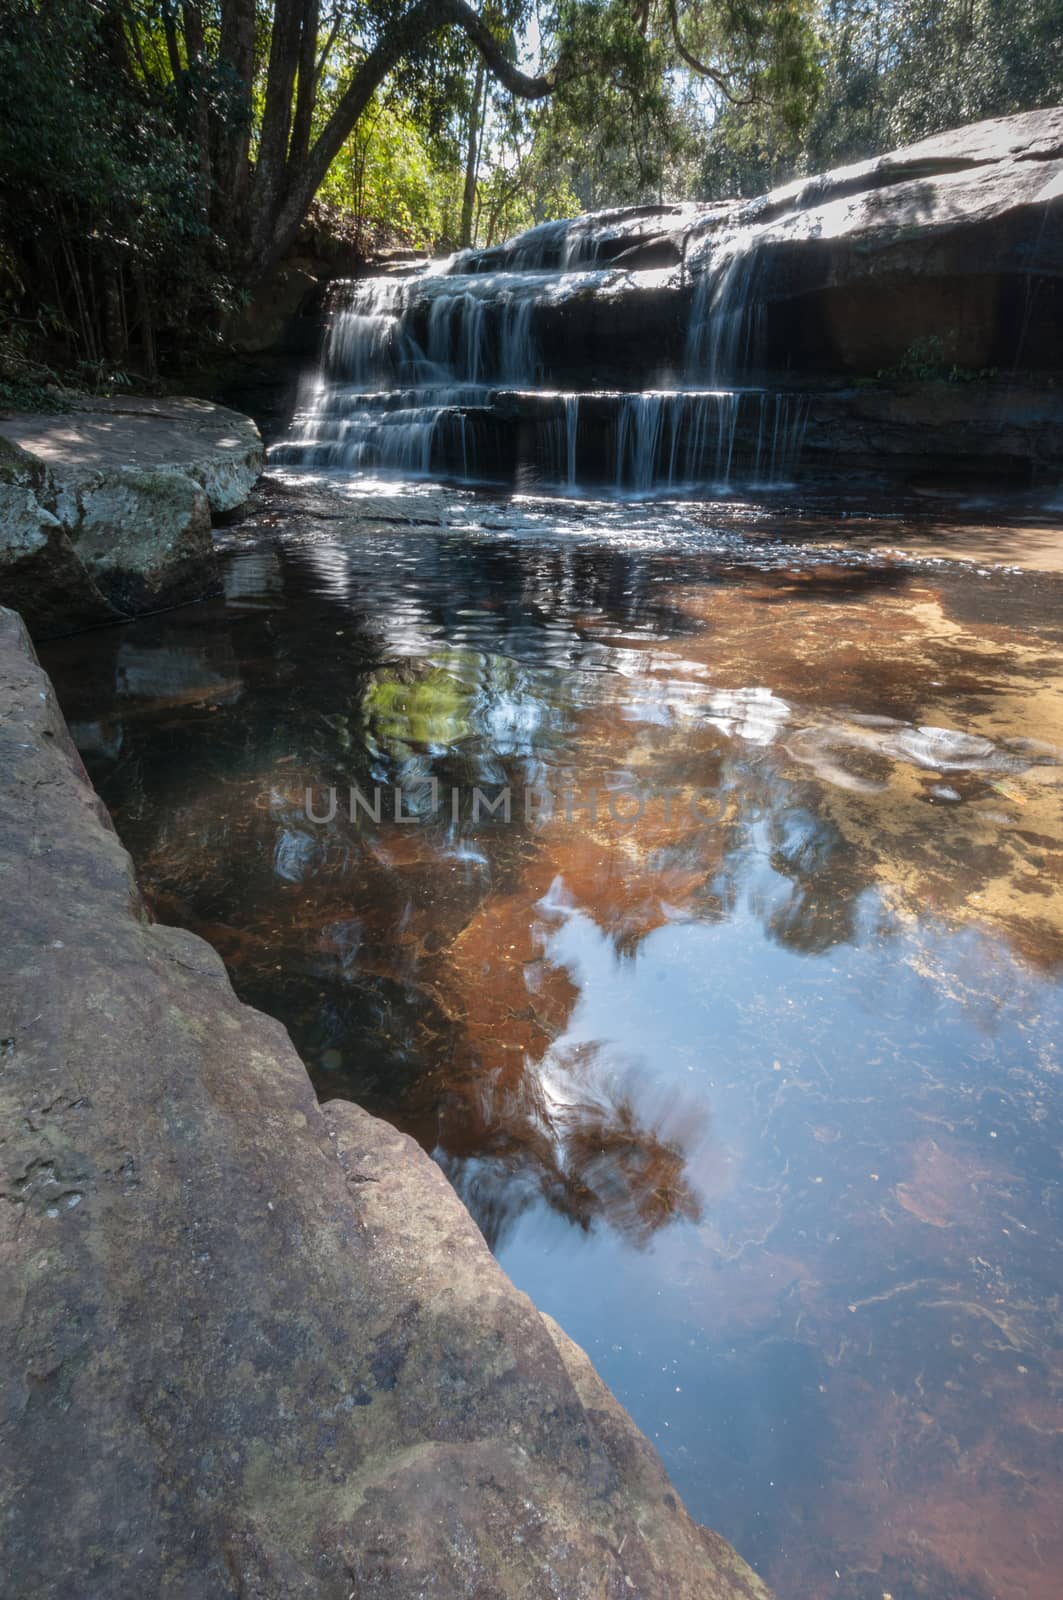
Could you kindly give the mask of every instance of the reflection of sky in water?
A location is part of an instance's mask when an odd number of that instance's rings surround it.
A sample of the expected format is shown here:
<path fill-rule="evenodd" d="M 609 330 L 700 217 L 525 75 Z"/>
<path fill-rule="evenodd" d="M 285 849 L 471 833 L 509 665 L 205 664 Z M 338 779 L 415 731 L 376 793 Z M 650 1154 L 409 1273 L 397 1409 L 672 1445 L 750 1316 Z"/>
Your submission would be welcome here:
<path fill-rule="evenodd" d="M 888 945 L 876 939 L 881 909 L 868 899 L 857 940 L 811 960 L 764 939 L 762 901 L 774 892 L 764 873 L 725 923 L 681 922 L 657 929 L 625 960 L 587 917 L 573 912 L 550 939 L 551 956 L 571 971 L 581 992 L 567 1031 L 550 1053 L 557 1059 L 593 1042 L 601 1063 L 645 1087 L 644 1122 L 666 1121 L 706 1202 L 701 1217 L 656 1232 L 647 1248 L 632 1250 L 627 1236 L 602 1228 L 574 1242 L 557 1213 L 537 1206 L 520 1216 L 501 1243 L 500 1259 L 517 1281 L 579 1341 L 657 1444 L 695 1514 L 733 1539 L 788 1594 L 779 1559 L 796 1561 L 805 1583 L 825 1586 L 845 1552 L 845 1528 L 873 1521 L 881 1492 L 862 1457 L 862 1441 L 847 1443 L 845 1410 L 854 1384 L 889 1416 L 910 1421 L 944 1401 L 932 1459 L 947 1450 L 949 1428 L 979 1415 L 995 1384 L 1051 1351 L 1051 1308 L 981 1341 L 984 1320 L 1026 1277 L 1030 1252 L 1016 1241 L 1055 1200 L 1059 1173 L 1055 1141 L 1037 1127 L 1045 1104 L 1029 1087 L 1046 1068 L 1056 1072 L 1062 1008 L 1056 986 L 1037 984 L 976 936 L 913 928 Z M 918 1491 L 963 1498 L 936 1461 Z M 918 1471 L 899 1449 L 878 1458 L 877 1472 Z M 841 1549 L 822 1546 L 823 1508 L 836 1517 Z M 908 1194 L 913 1158 L 930 1166 Z M 893 1484 L 906 1508 L 917 1484 Z"/>
<path fill-rule="evenodd" d="M 444 1164 L 515 1278 L 579 1340 L 660 1449 L 692 1511 L 735 1540 L 787 1599 L 902 1600 L 1055 1600 L 1063 1564 L 1063 1359 L 1059 1356 L 1060 1022 L 1063 692 L 1052 673 L 1063 636 L 1055 581 L 855 561 L 717 531 L 686 508 L 569 507 L 562 515 L 542 501 L 506 508 L 424 489 L 380 499 L 381 524 L 344 533 L 345 501 L 318 483 L 280 546 L 231 549 L 226 600 L 49 646 L 45 661 L 160 918 L 193 926 L 218 945 L 243 996 L 284 1018 L 322 1094 L 351 1094 L 410 1129 Z M 579 791 L 675 787 L 674 809 L 651 803 L 637 829 L 584 815 L 470 825 L 441 814 L 412 826 L 345 816 L 318 827 L 302 813 L 305 785 L 401 783 L 423 814 L 429 777 L 442 785 L 571 783 Z M 689 793 L 712 796 L 711 821 L 691 818 Z M 445 532 L 419 525 L 446 502 Z"/>

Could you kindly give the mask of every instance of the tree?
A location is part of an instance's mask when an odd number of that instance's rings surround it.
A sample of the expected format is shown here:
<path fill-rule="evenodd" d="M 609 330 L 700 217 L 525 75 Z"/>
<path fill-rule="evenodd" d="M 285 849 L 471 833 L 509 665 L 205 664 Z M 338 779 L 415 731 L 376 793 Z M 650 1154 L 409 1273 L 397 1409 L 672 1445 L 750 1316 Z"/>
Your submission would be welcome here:
<path fill-rule="evenodd" d="M 648 101 L 662 96 L 664 76 L 677 64 L 711 84 L 719 95 L 736 99 L 755 94 L 792 94 L 795 83 L 807 81 L 812 36 L 801 0 L 722 0 L 718 7 L 691 0 L 681 15 L 678 0 L 561 0 L 541 22 L 541 62 L 527 70 L 518 63 L 518 46 L 531 21 L 530 0 L 504 0 L 478 11 L 464 0 L 271 0 L 267 49 L 258 54 L 259 17 L 254 0 L 184 0 L 179 19 L 170 0 L 158 0 L 170 69 L 186 108 L 186 131 L 197 148 L 197 165 L 211 194 L 213 220 L 230 236 L 243 274 L 251 279 L 267 277 L 287 250 L 328 171 L 380 88 L 397 71 L 420 91 L 454 36 L 479 59 L 470 105 L 481 108 L 487 78 L 520 101 L 535 102 L 556 94 L 586 130 L 595 127 L 602 92 L 618 91 Z M 474 174 L 483 112 L 470 112 L 466 160 Z M 135 41 L 143 22 L 124 8 L 115 17 Z M 339 46 L 350 68 L 339 82 L 335 76 Z M 120 8 L 123 0 L 99 0 Z"/>
<path fill-rule="evenodd" d="M 429 152 L 449 146 L 461 171 L 461 202 L 453 233 L 470 239 L 481 211 L 490 234 L 572 198 L 627 198 L 663 183 L 662 153 L 686 134 L 674 107 L 694 83 L 704 86 L 704 108 L 771 97 L 793 116 L 805 115 L 815 44 L 805 0 L 479 0 L 479 10 L 467 0 L 0 0 L 0 206 L 8 283 L 23 281 L 22 315 L 52 315 L 86 358 L 122 360 L 134 334 L 149 367 L 157 340 L 220 320 L 209 313 L 272 275 L 340 157 L 364 192 L 383 141 L 366 146 L 365 122 L 398 109 Z M 595 181 L 577 184 L 578 168 L 598 163 Z M 351 165 L 351 136 L 362 143 L 363 166 Z M 578 156 L 588 143 L 610 156 Z"/>
<path fill-rule="evenodd" d="M 139 345 L 144 366 L 154 368 L 156 305 L 166 303 L 176 315 L 192 319 L 204 304 L 213 307 L 226 300 L 225 279 L 210 260 L 212 241 L 204 213 L 201 181 L 192 150 L 175 125 L 171 100 L 152 94 L 130 63 L 127 33 L 114 11 L 79 0 L 0 0 L 0 252 L 6 264 L 0 310 L 21 310 L 34 327 L 94 368 L 124 364 L 132 337 Z M 3 353 L 19 345 L 26 326 L 12 313 L 3 332 Z"/>

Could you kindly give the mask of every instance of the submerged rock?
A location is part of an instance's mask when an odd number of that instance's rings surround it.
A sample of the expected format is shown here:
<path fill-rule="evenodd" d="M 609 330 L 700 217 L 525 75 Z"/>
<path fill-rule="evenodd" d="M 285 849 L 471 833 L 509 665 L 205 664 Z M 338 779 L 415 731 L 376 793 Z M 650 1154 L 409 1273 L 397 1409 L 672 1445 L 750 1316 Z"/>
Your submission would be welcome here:
<path fill-rule="evenodd" d="M 694 1525 L 671 1489 L 655 1453 L 599 1380 L 586 1357 L 505 1278 L 442 1172 L 407 1138 L 348 1103 L 320 1107 L 282 1026 L 237 1002 L 217 953 L 192 935 L 151 923 L 125 854 L 87 780 L 18 618 L 0 611 L 0 684 L 7 714 L 0 728 L 0 873 L 5 884 L 6 959 L 0 994 L 0 1125 L 3 1129 L 0 1247 L 8 1287 L 0 1302 L 0 1428 L 8 1469 L 0 1488 L 7 1588 L 27 1600 L 53 1596 L 282 1597 L 596 1597 L 638 1595 L 647 1600 L 767 1600 L 763 1586 L 724 1541 Z"/>

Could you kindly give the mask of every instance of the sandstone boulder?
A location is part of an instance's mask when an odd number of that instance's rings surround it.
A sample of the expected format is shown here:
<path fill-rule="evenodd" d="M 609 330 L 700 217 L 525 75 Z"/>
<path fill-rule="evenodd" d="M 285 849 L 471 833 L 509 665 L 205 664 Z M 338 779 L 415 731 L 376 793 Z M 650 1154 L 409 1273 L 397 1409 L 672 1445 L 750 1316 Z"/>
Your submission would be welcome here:
<path fill-rule="evenodd" d="M 117 619 L 120 614 L 102 592 L 74 550 L 66 528 L 48 504 L 54 504 L 55 492 L 48 470 L 28 454 L 0 436 L 0 598 L 26 614 L 42 636 Z"/>
<path fill-rule="evenodd" d="M 149 400 L 96 401 L 73 413 L 0 417 L 0 599 L 19 610 L 40 638 L 169 606 L 212 592 L 219 582 L 211 529 L 211 515 L 229 512 L 245 500 L 261 468 L 262 446 L 256 426 L 247 418 L 205 402 L 181 399 Z"/>
<path fill-rule="evenodd" d="M 121 467 L 94 474 L 64 490 L 59 500 L 64 522 L 73 529 L 72 543 L 77 556 L 116 610 L 130 616 L 199 597 L 218 585 L 209 502 L 202 486 L 187 474 L 169 470 Z"/>

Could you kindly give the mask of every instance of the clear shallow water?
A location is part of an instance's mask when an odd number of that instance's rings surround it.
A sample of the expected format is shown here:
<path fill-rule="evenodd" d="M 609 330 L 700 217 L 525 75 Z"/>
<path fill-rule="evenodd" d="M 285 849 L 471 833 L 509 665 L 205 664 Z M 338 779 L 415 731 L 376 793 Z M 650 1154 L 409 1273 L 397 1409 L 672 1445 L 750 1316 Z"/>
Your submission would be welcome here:
<path fill-rule="evenodd" d="M 786 1600 L 841 1596 L 857 1600 L 1056 1600 L 1063 1582 L 1063 1355 L 1060 1350 L 1063 886 L 1063 579 L 923 560 L 935 540 L 909 516 L 894 517 L 883 539 L 920 547 L 907 563 L 851 548 L 853 518 L 747 508 L 518 505 L 420 488 L 373 497 L 326 481 L 271 489 L 227 540 L 225 599 L 49 646 L 43 653 L 94 780 L 111 808 L 157 914 L 212 939 L 243 996 L 285 1020 L 322 1096 L 351 1095 L 409 1130 L 445 1165 L 513 1277 L 581 1343 L 651 1438 L 694 1514 L 731 1538 Z M 423 809 L 431 776 L 442 786 L 438 813 L 396 823 L 392 786 Z M 350 784 L 385 790 L 380 824 L 341 805 Z M 470 817 L 473 786 L 492 797 L 512 786 L 513 818 Z M 303 796 L 342 790 L 333 822 L 309 821 Z M 530 787 L 559 796 L 553 816 L 523 812 Z M 973 541 L 981 553 L 1009 541 L 988 522 Z"/>

